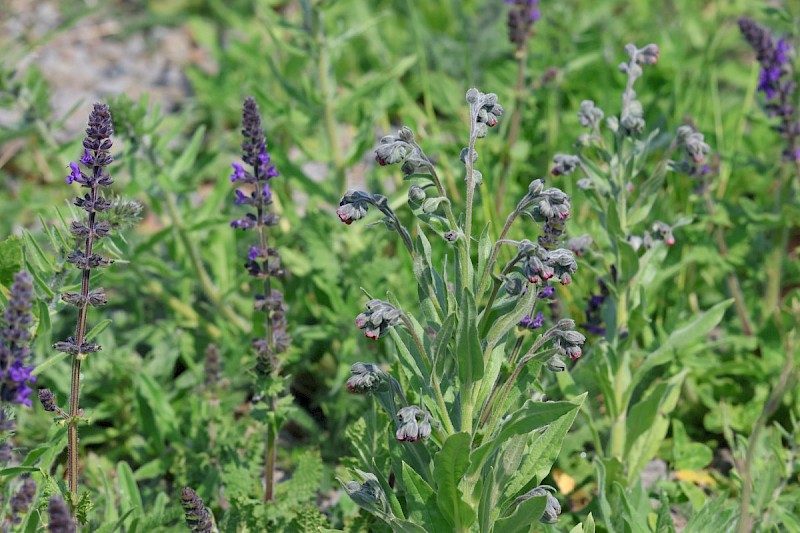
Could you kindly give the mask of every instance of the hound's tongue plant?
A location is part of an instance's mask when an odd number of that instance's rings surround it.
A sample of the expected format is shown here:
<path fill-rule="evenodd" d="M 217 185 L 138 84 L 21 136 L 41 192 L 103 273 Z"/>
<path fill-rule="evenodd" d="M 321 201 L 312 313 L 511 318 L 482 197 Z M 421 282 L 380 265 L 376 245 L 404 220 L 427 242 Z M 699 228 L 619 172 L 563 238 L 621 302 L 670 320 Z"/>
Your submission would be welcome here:
<path fill-rule="evenodd" d="M 507 531 L 528 530 L 532 522 L 556 523 L 561 509 L 551 487 L 539 486 L 558 454 L 563 440 L 585 397 L 546 402 L 539 393 L 532 398 L 542 371 L 564 371 L 568 361 L 580 358 L 585 338 L 568 319 L 546 328 L 540 306 L 553 296 L 554 284 L 569 285 L 577 268 L 573 252 L 560 246 L 571 203 L 567 194 L 537 178 L 507 218 L 496 241 L 491 239 L 488 227 L 477 235 L 473 228 L 473 207 L 476 188 L 482 185 L 476 145 L 500 120 L 504 110 L 495 96 L 471 88 L 466 95 L 470 118 L 468 143 L 459 156 L 465 167 L 466 204 L 460 212 L 450 203 L 434 166 L 409 128 L 403 127 L 396 136 L 383 137 L 375 155 L 380 165 L 399 165 L 404 177 L 413 182 L 408 191 L 408 204 L 419 223 L 409 231 L 383 196 L 355 190 L 347 191 L 336 214 L 348 225 L 367 216 L 370 207 L 377 207 L 387 228 L 398 233 L 412 258 L 419 299 L 415 306 L 405 306 L 387 292 L 386 299 L 372 298 L 354 322 L 371 339 L 390 337 L 396 346 L 397 361 L 389 371 L 371 363 L 356 363 L 346 386 L 349 392 L 372 395 L 391 418 L 394 427 L 380 427 L 373 413 L 367 416 L 367 438 L 354 444 L 363 463 L 354 478 L 341 484 L 354 501 L 398 531 Z M 508 232 L 523 214 L 539 225 L 538 242 L 509 240 Z M 431 240 L 440 241 L 454 251 L 441 268 L 434 268 Z M 388 457 L 375 454 L 370 443 L 382 436 L 390 440 Z M 498 263 L 505 247 L 513 257 L 505 264 Z M 418 314 L 406 310 L 410 307 L 420 309 Z"/>

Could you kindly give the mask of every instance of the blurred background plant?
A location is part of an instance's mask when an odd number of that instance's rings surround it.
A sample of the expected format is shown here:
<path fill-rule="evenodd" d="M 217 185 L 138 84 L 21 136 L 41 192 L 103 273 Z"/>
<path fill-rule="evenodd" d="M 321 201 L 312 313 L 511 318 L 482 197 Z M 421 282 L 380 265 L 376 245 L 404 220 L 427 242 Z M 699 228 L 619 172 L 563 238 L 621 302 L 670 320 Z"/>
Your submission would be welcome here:
<path fill-rule="evenodd" d="M 40 379 L 58 383 L 56 366 L 40 367 L 55 354 L 49 345 L 70 334 L 67 325 L 50 319 L 64 308 L 56 294 L 68 289 L 64 257 L 73 244 L 64 221 L 73 218 L 62 179 L 82 136 L 83 108 L 97 100 L 109 104 L 116 127 L 114 192 L 142 204 L 143 223 L 103 243 L 111 254 L 127 260 L 101 275 L 110 302 L 92 335 L 105 348 L 84 375 L 82 404 L 91 423 L 82 430 L 82 484 L 92 492 L 91 528 L 124 526 L 127 531 L 168 529 L 182 523 L 181 488 L 191 486 L 216 516 L 259 486 L 263 438 L 248 413 L 253 407 L 247 372 L 253 365 L 247 342 L 253 328 L 249 281 L 239 265 L 249 246 L 245 237 L 230 238 L 228 222 L 234 216 L 226 174 L 238 151 L 239 102 L 250 93 L 261 103 L 275 164 L 287 179 L 275 184 L 275 242 L 291 275 L 285 287 L 294 342 L 284 363 L 294 407 L 279 440 L 278 477 L 286 480 L 282 524 L 322 524 L 358 531 L 373 526 L 339 490 L 333 479 L 366 404 L 346 394 L 343 387 L 353 362 L 390 360 L 385 347 L 347 333 L 364 299 L 359 287 L 390 287 L 400 301 L 412 301 L 417 287 L 401 245 L 355 225 L 344 232 L 334 212 L 342 190 L 355 186 L 386 195 L 391 206 L 405 202 L 398 176 L 374 165 L 375 124 L 384 134 L 396 131 L 401 118 L 422 138 L 454 203 L 463 199 L 462 169 L 447 156 L 461 149 L 463 86 L 480 86 L 506 103 L 506 118 L 479 147 L 483 184 L 477 192 L 473 227 L 489 226 L 493 239 L 532 179 L 542 176 L 574 197 L 569 238 L 606 233 L 574 176 L 549 176 L 553 154 L 573 154 L 581 100 L 593 100 L 610 116 L 626 77 L 616 70 L 624 43 L 658 43 L 659 59 L 636 84 L 647 130 L 659 130 L 643 168 L 654 169 L 679 125 L 691 125 L 712 149 L 704 176 L 671 175 L 657 192 L 651 219 L 671 223 L 687 216 L 658 269 L 665 282 L 647 296 L 642 329 L 628 331 L 644 346 L 654 346 L 733 295 L 730 280 L 738 280 L 749 327 L 732 304 L 709 333 L 663 353 L 665 359 L 631 395 L 636 404 L 680 374 L 672 415 L 660 418 L 659 440 L 643 440 L 652 450 L 639 475 L 624 475 L 608 451 L 597 449 L 615 418 L 602 403 L 592 369 L 599 367 L 602 334 L 587 334 L 586 356 L 569 372 L 576 390 L 591 392 L 550 477 L 562 500 L 561 529 L 589 530 L 588 514 L 601 532 L 674 523 L 691 532 L 728 524 L 797 528 L 798 502 L 798 398 L 794 360 L 798 288 L 796 183 L 782 154 L 786 146 L 758 91 L 760 60 L 740 32 L 737 20 L 746 15 L 788 44 L 787 65 L 795 64 L 799 10 L 793 2 L 588 2 L 538 2 L 539 15 L 522 44 L 509 39 L 510 12 L 533 3 L 492 1 L 312 0 L 112 2 L 5 0 L 0 7 L 0 238 L 0 282 L 6 295 L 14 273 L 26 267 L 35 278 L 33 360 Z M 40 488 L 25 528 L 47 521 L 47 500 L 63 477 L 65 433 L 38 407 L 18 410 L 15 442 Z M 583 316 L 589 299 L 610 292 L 609 273 L 582 269 L 570 291 L 557 290 L 546 317 Z M 206 349 L 216 344 L 221 377 L 206 385 Z M 7 499 L 21 483 L 14 469 L 1 477 Z M 558 397 L 573 384 L 552 378 L 543 391 Z M 593 317 L 607 317 L 612 298 L 594 298 Z M 261 520 L 256 507 L 242 512 L 241 521 Z M 432 248 L 434 262 L 441 265 L 445 244 Z M 130 217 L 132 206 L 120 203 L 120 218 Z M 770 398 L 781 378 L 786 395 Z M 783 80 L 796 79 L 796 70 L 787 67 Z M 653 511 L 651 497 L 668 503 Z"/>

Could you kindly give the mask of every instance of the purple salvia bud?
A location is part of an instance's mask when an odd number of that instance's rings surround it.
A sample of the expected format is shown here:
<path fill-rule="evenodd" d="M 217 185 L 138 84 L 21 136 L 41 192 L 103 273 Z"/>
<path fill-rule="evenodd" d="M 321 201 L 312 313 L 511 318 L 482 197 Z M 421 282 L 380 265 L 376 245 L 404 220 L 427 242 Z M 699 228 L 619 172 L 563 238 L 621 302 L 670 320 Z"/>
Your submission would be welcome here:
<path fill-rule="evenodd" d="M 50 412 L 57 412 L 56 398 L 55 394 L 49 389 L 40 389 L 38 392 L 38 397 L 45 411 Z"/>
<path fill-rule="evenodd" d="M 534 23 L 541 18 L 541 14 L 538 8 L 538 0 L 505 0 L 505 3 L 512 5 L 507 17 L 507 28 L 509 41 L 516 46 L 518 50 L 523 48 L 527 42 L 528 38 L 532 35 Z"/>
<path fill-rule="evenodd" d="M 76 533 L 77 529 L 77 525 L 72 517 L 68 506 L 60 496 L 52 496 L 49 501 L 48 508 L 49 522 L 47 528 L 50 533 Z"/>
<path fill-rule="evenodd" d="M 202 533 L 211 533 L 213 529 L 213 523 L 211 515 L 205 506 L 203 500 L 197 495 L 195 491 L 188 487 L 184 487 L 181 493 L 181 504 L 184 510 L 185 520 L 190 531 Z"/>

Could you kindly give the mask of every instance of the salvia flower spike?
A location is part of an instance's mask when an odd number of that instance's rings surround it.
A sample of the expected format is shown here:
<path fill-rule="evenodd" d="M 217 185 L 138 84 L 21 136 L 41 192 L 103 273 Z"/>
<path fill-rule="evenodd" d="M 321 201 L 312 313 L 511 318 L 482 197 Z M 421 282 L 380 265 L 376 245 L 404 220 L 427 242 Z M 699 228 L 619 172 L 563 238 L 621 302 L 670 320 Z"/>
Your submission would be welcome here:
<path fill-rule="evenodd" d="M 210 533 L 214 530 L 213 521 L 210 513 L 205 506 L 203 501 L 192 488 L 184 487 L 181 493 L 181 504 L 184 510 L 185 521 L 189 530 L 193 532 L 204 533 Z"/>
<path fill-rule="evenodd" d="M 89 354 L 101 350 L 101 345 L 86 341 L 88 308 L 105 305 L 106 295 L 102 288 L 89 289 L 92 270 L 109 266 L 114 261 L 95 252 L 98 240 L 111 235 L 111 222 L 100 219 L 99 214 L 112 208 L 114 203 L 105 197 L 102 191 L 114 183 L 106 168 L 114 161 L 111 154 L 113 129 L 112 117 L 107 104 L 94 104 L 83 141 L 83 152 L 78 164 L 74 161 L 68 165 L 70 172 L 65 179 L 68 184 L 76 184 L 89 191 L 76 198 L 74 204 L 87 213 L 86 217 L 71 223 L 70 230 L 76 241 L 75 249 L 69 253 L 66 260 L 81 272 L 81 292 L 67 292 L 61 295 L 64 302 L 77 307 L 78 313 L 74 335 L 54 344 L 54 349 L 72 355 L 72 375 L 67 419 L 68 427 L 68 459 L 67 472 L 69 492 L 72 498 L 77 500 L 78 486 L 78 423 L 81 413 L 79 406 L 81 363 Z M 47 407 L 55 407 L 54 397 L 45 393 L 44 400 L 48 402 Z"/>
<path fill-rule="evenodd" d="M 70 513 L 69 507 L 60 496 L 52 496 L 49 501 L 47 511 L 49 516 L 48 531 L 51 533 L 76 533 L 77 529 L 76 523 Z"/>
<path fill-rule="evenodd" d="M 742 34 L 756 53 L 756 58 L 761 66 L 758 83 L 758 91 L 763 93 L 767 102 L 765 106 L 767 114 L 772 117 L 778 117 L 780 122 L 776 129 L 786 141 L 783 156 L 784 161 L 800 161 L 800 117 L 797 116 L 795 103 L 796 83 L 792 74 L 792 48 L 788 41 L 781 38 L 775 39 L 769 31 L 749 18 L 741 18 L 738 22 Z"/>
<path fill-rule="evenodd" d="M 0 398 L 4 404 L 17 404 L 31 406 L 30 396 L 32 392 L 30 385 L 36 381 L 35 377 L 30 374 L 34 367 L 26 364 L 30 358 L 30 342 L 31 336 L 29 329 L 33 321 L 32 309 L 33 293 L 33 278 L 28 272 L 22 271 L 16 274 L 11 288 L 9 302 L 2 315 L 2 326 L 0 330 Z"/>
<path fill-rule="evenodd" d="M 278 250 L 269 245 L 267 229 L 278 224 L 278 217 L 273 210 L 273 197 L 270 185 L 271 180 L 279 176 L 269 153 L 258 105 L 253 97 L 247 97 L 243 103 L 242 120 L 242 159 L 246 166 L 234 162 L 230 181 L 240 187 L 236 189 L 234 203 L 249 210 L 244 217 L 230 222 L 232 228 L 255 231 L 258 241 L 249 247 L 245 268 L 252 277 L 262 281 L 262 290 L 254 298 L 254 310 L 264 314 L 264 337 L 251 340 L 257 358 L 254 370 L 257 388 L 268 388 L 280 373 L 281 362 L 278 356 L 288 349 L 291 339 L 287 331 L 286 306 L 283 294 L 273 286 L 273 278 L 282 277 L 285 273 Z M 267 427 L 264 467 L 266 483 L 264 497 L 265 501 L 272 501 L 274 496 L 277 428 Z M 277 410 L 277 398 L 273 393 L 266 396 L 271 411 Z"/>

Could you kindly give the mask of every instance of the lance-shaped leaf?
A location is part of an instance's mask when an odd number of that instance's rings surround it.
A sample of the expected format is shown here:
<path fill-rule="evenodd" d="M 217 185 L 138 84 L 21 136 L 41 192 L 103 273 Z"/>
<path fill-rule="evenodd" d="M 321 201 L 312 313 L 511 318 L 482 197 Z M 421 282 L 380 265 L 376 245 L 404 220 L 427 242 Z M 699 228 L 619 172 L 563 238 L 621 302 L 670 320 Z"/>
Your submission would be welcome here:
<path fill-rule="evenodd" d="M 481 378 L 484 372 L 482 351 L 478 333 L 476 308 L 474 298 L 470 291 L 465 290 L 459 308 L 456 339 L 459 381 L 462 385 L 466 383 L 473 383 Z"/>
<path fill-rule="evenodd" d="M 466 433 L 457 433 L 450 436 L 434 459 L 434 478 L 437 482 L 437 504 L 441 513 L 450 524 L 459 531 L 467 530 L 476 519 L 476 514 L 473 508 L 463 500 L 463 495 L 459 488 L 459 484 L 465 473 L 469 464 L 470 435 Z"/>
<path fill-rule="evenodd" d="M 576 411 L 585 397 L 585 393 L 572 402 L 568 401 L 554 402 L 536 402 L 529 400 L 519 409 L 512 414 L 500 427 L 499 431 L 494 435 L 488 436 L 486 442 L 472 453 L 468 475 L 472 476 L 482 468 L 488 458 L 495 452 L 510 438 L 515 435 L 526 434 L 549 424 L 571 411 Z"/>

